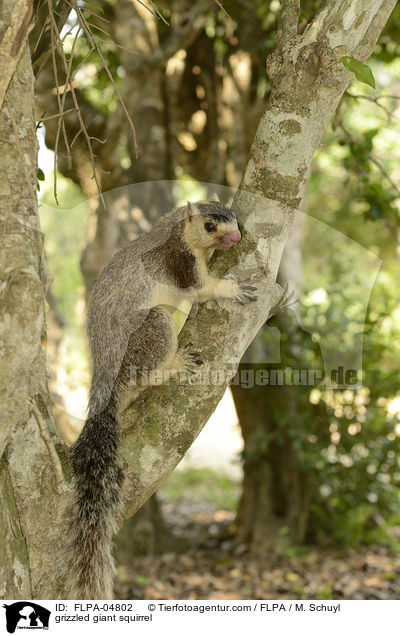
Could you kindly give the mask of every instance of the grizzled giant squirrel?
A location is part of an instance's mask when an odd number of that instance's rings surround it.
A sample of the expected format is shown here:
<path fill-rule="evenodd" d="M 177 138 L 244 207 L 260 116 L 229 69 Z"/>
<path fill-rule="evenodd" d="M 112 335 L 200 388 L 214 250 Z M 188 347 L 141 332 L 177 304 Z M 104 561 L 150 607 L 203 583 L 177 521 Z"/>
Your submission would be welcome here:
<path fill-rule="evenodd" d="M 93 365 L 93 374 L 89 399 L 88 418 L 78 439 L 70 449 L 75 481 L 75 493 L 69 521 L 66 559 L 69 598 L 89 599 L 111 598 L 115 568 L 112 553 L 112 539 L 117 530 L 117 516 L 121 511 L 120 489 L 124 480 L 119 455 L 120 434 L 118 424 L 119 415 L 148 385 L 163 382 L 182 369 L 193 370 L 202 364 L 199 354 L 188 346 L 178 349 L 178 328 L 173 314 L 183 302 L 201 303 L 213 298 L 233 299 L 241 303 L 255 300 L 255 287 L 231 278 L 218 279 L 208 272 L 208 263 L 215 250 L 227 250 L 241 239 L 235 214 L 216 199 L 180 207 L 159 220 L 151 232 L 143 235 L 116 253 L 103 270 L 94 286 L 88 309 L 88 333 Z"/>

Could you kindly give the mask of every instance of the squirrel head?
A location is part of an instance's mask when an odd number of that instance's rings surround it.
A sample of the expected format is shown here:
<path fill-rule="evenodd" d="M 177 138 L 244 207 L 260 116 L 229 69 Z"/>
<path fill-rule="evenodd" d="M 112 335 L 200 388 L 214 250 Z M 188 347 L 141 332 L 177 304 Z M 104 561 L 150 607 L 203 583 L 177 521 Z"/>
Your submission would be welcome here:
<path fill-rule="evenodd" d="M 222 250 L 226 250 L 235 245 L 240 241 L 241 237 L 236 216 L 232 210 L 213 198 L 209 201 L 203 201 L 194 203 L 188 202 L 185 211 L 184 216 L 185 228 L 184 232 L 186 241 L 190 247 L 210 251 L 217 249 Z"/>

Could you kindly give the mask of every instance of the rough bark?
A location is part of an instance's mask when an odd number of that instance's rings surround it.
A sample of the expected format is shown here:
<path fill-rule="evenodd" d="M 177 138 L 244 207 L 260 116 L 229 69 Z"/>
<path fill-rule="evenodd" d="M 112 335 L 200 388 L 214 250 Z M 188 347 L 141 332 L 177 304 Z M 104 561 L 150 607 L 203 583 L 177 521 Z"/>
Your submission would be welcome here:
<path fill-rule="evenodd" d="M 234 206 L 247 229 L 238 251 L 216 261 L 215 270 L 220 272 L 240 257 L 240 272 L 255 270 L 259 281 L 259 301 L 243 308 L 231 304 L 215 308 L 213 304 L 200 310 L 196 318 L 183 330 L 182 341 L 191 341 L 202 351 L 205 362 L 203 375 L 210 369 L 228 368 L 232 375 L 242 354 L 268 315 L 271 304 L 275 302 L 275 280 L 279 262 L 295 209 L 299 207 L 312 157 L 351 76 L 336 60 L 345 53 L 363 59 L 370 53 L 381 30 L 395 4 L 395 0 L 338 0 L 327 3 L 302 36 L 293 36 L 293 25 L 271 63 L 272 91 L 268 107 L 260 123 Z M 23 133 L 18 135 L 22 147 L 26 146 L 23 161 L 17 158 L 9 110 L 4 108 L 1 114 L 2 138 L 8 140 L 1 160 L 10 190 L 2 200 L 8 231 L 5 241 L 8 259 L 2 269 L 4 281 L 1 293 L 7 293 L 3 330 L 13 321 L 5 360 L 15 371 L 15 378 L 6 378 L 6 423 L 10 434 L 2 438 L 7 447 L 2 459 L 1 477 L 7 505 L 1 520 L 8 540 L 6 553 L 1 557 L 5 595 L 9 597 L 57 598 L 63 595 L 62 582 L 57 580 L 56 556 L 60 550 L 62 532 L 59 523 L 67 502 L 70 479 L 64 444 L 55 445 L 40 339 L 43 329 L 43 291 L 41 286 L 38 248 L 32 237 L 31 218 L 36 210 L 33 196 L 36 167 L 32 96 L 33 88 L 30 61 L 26 52 L 9 89 L 9 99 L 18 126 Z M 139 508 L 177 464 L 216 406 L 226 386 L 226 381 L 219 386 L 167 386 L 148 391 L 127 413 L 123 421 L 123 452 L 128 477 L 124 493 L 128 514 Z M 23 228 L 15 216 L 17 212 L 30 220 Z M 68 479 L 63 479 L 57 453 Z M 27 183 L 24 166 L 29 175 L 30 189 L 23 185 Z M 21 370 L 21 359 L 24 355 L 25 363 Z"/>
<path fill-rule="evenodd" d="M 33 10 L 33 0 L 4 0 L 0 5 L 0 66 L 1 70 L 0 79 L 0 107 L 2 106 L 5 94 L 11 78 L 15 70 L 20 57 L 25 46 L 26 39 L 32 26 L 31 21 Z"/>
<path fill-rule="evenodd" d="M 0 115 L 0 134 L 2 145 L 0 164 L 3 177 L 0 194 L 1 216 L 1 352 L 0 367 L 1 381 L 0 474 L 1 494 L 0 533 L 2 539 L 0 549 L 0 596 L 10 598 L 28 598 L 57 596 L 61 590 L 56 578 L 55 555 L 59 552 L 60 536 L 58 522 L 62 489 L 60 461 L 55 449 L 56 438 L 46 377 L 46 360 L 42 342 L 45 338 L 44 299 L 45 272 L 43 268 L 41 236 L 37 212 L 36 190 L 37 184 L 37 143 L 33 104 L 34 92 L 30 55 L 26 45 L 16 71 L 11 79 Z"/>

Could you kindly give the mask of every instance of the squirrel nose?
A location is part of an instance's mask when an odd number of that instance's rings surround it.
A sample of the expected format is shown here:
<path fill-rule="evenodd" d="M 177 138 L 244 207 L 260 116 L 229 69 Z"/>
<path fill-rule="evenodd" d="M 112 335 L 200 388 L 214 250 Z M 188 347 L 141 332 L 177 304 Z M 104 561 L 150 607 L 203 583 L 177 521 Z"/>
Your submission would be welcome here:
<path fill-rule="evenodd" d="M 235 230 L 224 235 L 226 236 L 224 237 L 226 242 L 232 244 L 230 245 L 234 245 L 239 242 L 241 238 L 241 234 L 239 230 Z"/>

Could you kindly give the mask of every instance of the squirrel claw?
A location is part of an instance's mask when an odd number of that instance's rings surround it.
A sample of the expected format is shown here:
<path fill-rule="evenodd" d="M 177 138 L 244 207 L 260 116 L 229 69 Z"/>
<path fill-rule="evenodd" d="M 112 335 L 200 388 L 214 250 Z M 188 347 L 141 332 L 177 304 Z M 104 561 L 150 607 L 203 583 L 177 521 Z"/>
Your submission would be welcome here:
<path fill-rule="evenodd" d="M 258 298 L 253 292 L 257 290 L 257 286 L 247 284 L 248 279 L 243 280 L 238 282 L 239 291 L 236 297 L 236 301 L 240 304 L 244 304 L 247 302 L 256 302 Z"/>
<path fill-rule="evenodd" d="M 198 371 L 198 367 L 204 364 L 200 357 L 200 353 L 197 351 L 192 351 L 191 348 L 193 345 L 193 343 L 188 343 L 180 349 L 179 354 L 183 362 L 182 368 L 190 375 L 195 375 Z"/>

